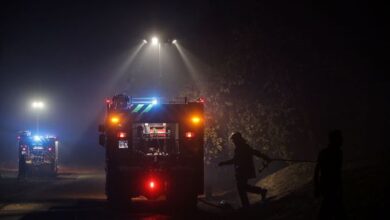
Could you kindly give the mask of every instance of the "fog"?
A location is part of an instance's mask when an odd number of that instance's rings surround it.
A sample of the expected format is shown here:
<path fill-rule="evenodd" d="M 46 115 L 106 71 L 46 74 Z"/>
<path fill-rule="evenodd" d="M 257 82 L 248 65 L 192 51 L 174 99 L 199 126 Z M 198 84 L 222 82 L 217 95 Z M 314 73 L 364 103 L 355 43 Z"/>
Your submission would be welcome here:
<path fill-rule="evenodd" d="M 2 105 L 2 116 L 8 119 L 3 121 L 1 137 L 3 141 L 1 151 L 1 162 L 15 164 L 17 160 L 16 138 L 18 131 L 29 130 L 36 134 L 36 110 L 31 108 L 32 100 L 43 100 L 45 108 L 39 112 L 39 130 L 41 135 L 49 134 L 58 136 L 60 143 L 60 158 L 61 164 L 72 165 L 102 165 L 104 161 L 103 150 L 97 143 L 97 126 L 103 120 L 105 107 L 105 99 L 119 93 L 123 93 L 137 97 L 174 97 L 189 80 L 188 74 L 174 45 L 170 43 L 162 43 L 160 56 L 158 52 L 159 48 L 148 44 L 143 45 L 139 39 L 134 39 L 133 42 L 136 49 L 125 49 L 119 54 L 108 54 L 107 61 L 98 62 L 92 66 L 81 65 L 78 69 L 72 65 L 60 67 L 56 65 L 49 69 L 45 64 L 32 70 L 27 66 L 17 67 L 12 67 L 15 72 L 6 77 L 9 83 L 5 85 L 8 91 L 2 99 L 6 105 Z M 50 60 L 50 54 L 46 55 L 42 60 Z M 14 75 L 22 75 L 26 79 L 20 79 Z"/>
<path fill-rule="evenodd" d="M 174 97 L 190 79 L 186 68 L 175 45 L 167 41 L 168 37 L 161 39 L 161 47 L 143 44 L 143 39 L 150 40 L 154 33 L 163 38 L 163 31 L 145 31 L 150 21 L 139 22 L 138 13 L 129 14 L 117 7 L 110 7 L 106 10 L 98 9 L 83 13 L 91 6 L 83 4 L 65 5 L 66 10 L 51 4 L 37 4 L 33 6 L 29 5 L 18 7 L 11 6 L 4 28 L 8 31 L 1 37 L 1 87 L 0 162 L 3 167 L 17 167 L 17 132 L 24 130 L 36 131 L 36 113 L 30 104 L 35 100 L 42 100 L 45 104 L 45 108 L 39 112 L 40 134 L 44 135 L 49 134 L 57 136 L 60 141 L 60 164 L 71 166 L 81 165 L 102 167 L 104 163 L 104 149 L 98 145 L 97 125 L 103 120 L 105 107 L 104 102 L 106 98 L 118 93 L 125 93 L 133 96 Z"/>
<path fill-rule="evenodd" d="M 134 96 L 175 97 L 187 86 L 199 88 L 218 70 L 223 79 L 244 76 L 251 88 L 220 98 L 228 103 L 239 101 L 244 93 L 249 99 L 258 100 L 262 104 L 277 103 L 280 94 L 260 90 L 266 82 L 281 79 L 286 83 L 277 84 L 282 92 L 294 95 L 294 109 L 304 116 L 295 130 L 304 129 L 310 131 L 302 139 L 289 149 L 312 158 L 326 142 L 326 133 L 329 129 L 338 128 L 346 131 L 348 155 L 358 151 L 364 155 L 368 145 L 383 146 L 387 117 L 383 117 L 389 109 L 386 103 L 388 81 L 379 65 L 377 49 L 382 47 L 378 21 L 361 15 L 359 11 L 350 10 L 350 4 L 342 4 L 337 7 L 310 7 L 299 2 L 293 5 L 267 4 L 258 4 L 254 1 L 238 10 L 234 1 L 191 1 L 187 4 L 164 3 L 118 3 L 112 4 L 80 2 L 55 3 L 40 1 L 32 3 L 10 3 L 1 8 L 5 18 L 2 22 L 0 68 L 1 73 L 0 138 L 0 166 L 16 167 L 17 159 L 16 138 L 18 130 L 36 130 L 36 113 L 31 108 L 31 102 L 38 99 L 46 102 L 46 107 L 40 114 L 40 133 L 57 135 L 60 141 L 60 163 L 67 165 L 81 165 L 102 168 L 104 163 L 104 149 L 98 145 L 97 126 L 104 117 L 104 100 L 119 92 Z M 143 44 L 143 39 L 149 40 L 154 35 L 160 36 L 161 40 L 178 39 L 178 46 L 163 42 L 160 49 L 149 44 Z"/>

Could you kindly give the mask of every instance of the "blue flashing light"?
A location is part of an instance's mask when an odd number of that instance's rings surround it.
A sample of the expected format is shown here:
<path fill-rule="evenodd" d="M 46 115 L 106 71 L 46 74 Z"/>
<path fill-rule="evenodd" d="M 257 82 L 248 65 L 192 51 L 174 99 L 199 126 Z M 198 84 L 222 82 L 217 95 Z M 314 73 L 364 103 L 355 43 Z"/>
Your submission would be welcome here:
<path fill-rule="evenodd" d="M 132 104 L 151 104 L 155 105 L 159 103 L 159 100 L 157 98 L 151 97 L 146 97 L 142 98 L 132 98 L 131 101 Z"/>
<path fill-rule="evenodd" d="M 35 135 L 33 138 L 34 141 L 41 141 L 41 136 Z"/>

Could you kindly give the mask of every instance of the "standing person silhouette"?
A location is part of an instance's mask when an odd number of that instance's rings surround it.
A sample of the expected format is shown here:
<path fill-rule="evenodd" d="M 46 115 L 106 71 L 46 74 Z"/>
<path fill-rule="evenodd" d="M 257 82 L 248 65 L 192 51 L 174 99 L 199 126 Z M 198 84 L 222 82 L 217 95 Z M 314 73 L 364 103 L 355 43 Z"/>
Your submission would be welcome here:
<path fill-rule="evenodd" d="M 249 202 L 247 192 L 250 192 L 260 194 L 263 201 L 266 197 L 267 190 L 260 187 L 254 186 L 248 184 L 248 179 L 255 178 L 256 176 L 253 160 L 254 155 L 270 163 L 270 158 L 266 155 L 257 150 L 253 149 L 248 145 L 246 141 L 239 132 L 234 132 L 230 138 L 235 145 L 234 156 L 232 159 L 218 163 L 219 166 L 228 165 L 234 165 L 235 169 L 235 173 L 237 188 L 242 204 L 244 208 L 249 208 Z"/>
<path fill-rule="evenodd" d="M 343 141 L 342 134 L 340 130 L 334 130 L 330 132 L 328 137 L 329 141 L 328 147 L 320 151 L 315 169 L 314 179 L 315 187 L 315 197 L 322 197 L 322 201 L 320 210 L 319 215 L 319 219 L 345 219 L 342 197 L 342 179 L 341 175 L 343 155 L 341 148 Z"/>
<path fill-rule="evenodd" d="M 26 156 L 23 154 L 21 154 L 19 158 L 19 165 L 18 176 L 18 180 L 24 180 L 26 177 L 27 169 L 26 160 Z"/>

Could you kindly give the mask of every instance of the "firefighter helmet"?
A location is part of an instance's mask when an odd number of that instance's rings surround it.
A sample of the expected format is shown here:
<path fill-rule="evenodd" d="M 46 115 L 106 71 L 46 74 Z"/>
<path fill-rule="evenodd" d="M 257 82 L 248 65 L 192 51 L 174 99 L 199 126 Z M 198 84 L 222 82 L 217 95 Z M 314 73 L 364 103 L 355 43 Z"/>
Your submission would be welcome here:
<path fill-rule="evenodd" d="M 242 140 L 243 139 L 241 133 L 239 132 L 233 132 L 230 137 L 231 140 L 233 141 Z"/>

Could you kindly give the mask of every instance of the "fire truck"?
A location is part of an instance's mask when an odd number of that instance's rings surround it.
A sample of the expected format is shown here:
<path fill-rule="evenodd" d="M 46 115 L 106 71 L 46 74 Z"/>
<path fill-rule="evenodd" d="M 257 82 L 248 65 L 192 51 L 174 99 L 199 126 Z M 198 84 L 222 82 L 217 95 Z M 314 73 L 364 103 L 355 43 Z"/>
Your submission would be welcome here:
<path fill-rule="evenodd" d="M 167 100 L 152 98 L 135 98 L 124 95 L 117 95 L 110 99 L 106 100 L 107 113 L 103 124 L 99 125 L 99 144 L 105 147 L 106 157 L 106 194 L 109 202 L 130 202 L 131 198 L 142 196 L 150 200 L 165 199 L 171 204 L 182 206 L 195 207 L 197 202 L 197 196 L 203 194 L 204 184 L 204 165 L 203 161 L 204 145 L 204 104 L 202 100 L 190 101 L 186 98 L 174 100 Z"/>
<path fill-rule="evenodd" d="M 31 175 L 40 173 L 43 174 L 54 175 L 57 173 L 58 157 L 58 146 L 59 146 L 57 138 L 53 136 L 47 136 L 31 135 L 31 132 L 27 131 L 19 132 L 18 140 L 19 162 L 19 173 L 23 173 L 26 175 Z"/>

